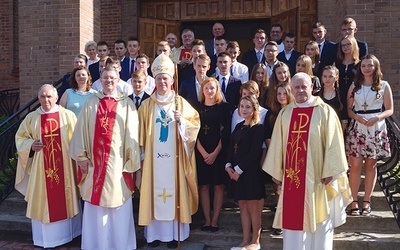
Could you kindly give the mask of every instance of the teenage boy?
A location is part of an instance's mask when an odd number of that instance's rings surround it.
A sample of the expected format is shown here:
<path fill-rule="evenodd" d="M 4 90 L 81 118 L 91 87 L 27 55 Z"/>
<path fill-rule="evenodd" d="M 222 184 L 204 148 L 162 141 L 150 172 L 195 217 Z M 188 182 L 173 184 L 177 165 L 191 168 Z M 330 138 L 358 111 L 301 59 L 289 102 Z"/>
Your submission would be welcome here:
<path fill-rule="evenodd" d="M 114 51 L 118 60 L 120 60 L 121 64 L 120 78 L 125 81 L 126 81 L 130 78 L 129 71 L 129 62 L 130 62 L 129 58 L 126 57 L 127 47 L 125 40 L 119 39 L 115 41 L 114 46 Z"/>
<path fill-rule="evenodd" d="M 269 41 L 265 47 L 264 54 L 265 58 L 265 62 L 264 62 L 266 66 L 268 75 L 268 78 L 270 78 L 272 74 L 274 66 L 278 63 L 278 58 L 277 60 L 278 52 L 278 46 L 276 42 L 274 41 Z"/>
<path fill-rule="evenodd" d="M 144 90 L 148 95 L 151 95 L 153 93 L 155 86 L 155 81 L 153 77 L 152 77 L 148 74 L 148 70 L 150 66 L 149 58 L 146 54 L 142 53 L 140 53 L 136 58 L 136 64 L 137 70 L 143 70 L 146 74 L 146 82 L 147 82 L 146 86 Z M 131 85 L 132 79 L 133 78 L 131 78 L 127 81 L 129 85 Z"/>
<path fill-rule="evenodd" d="M 240 49 L 239 45 L 237 41 L 233 41 L 228 43 L 227 48 L 227 52 L 231 55 L 232 61 L 232 65 L 230 71 L 231 75 L 241 80 L 242 84 L 247 81 L 248 81 L 249 77 L 249 71 L 247 66 L 237 61 L 237 58 L 240 54 Z M 216 75 L 219 75 L 219 70 L 217 67 L 216 71 Z"/>
<path fill-rule="evenodd" d="M 254 46 L 254 48 L 244 53 L 242 60 L 242 63 L 246 65 L 250 71 L 251 71 L 256 64 L 265 61 L 264 53 L 264 49 L 266 41 L 266 34 L 264 30 L 262 29 L 257 29 L 254 34 L 253 40 Z"/>
<path fill-rule="evenodd" d="M 232 63 L 232 59 L 230 55 L 226 52 L 222 52 L 218 54 L 217 62 L 217 66 L 219 70 L 219 75 L 216 77 L 220 84 L 221 90 L 225 97 L 225 99 L 231 106 L 233 111 L 236 108 L 240 98 L 240 88 L 242 84 L 240 80 L 234 77 L 230 74 L 230 70 Z"/>
<path fill-rule="evenodd" d="M 278 54 L 277 58 L 278 60 L 287 64 L 289 68 L 291 76 L 293 76 L 296 72 L 296 64 L 297 60 L 302 54 L 303 53 L 294 50 L 294 47 L 296 43 L 296 38 L 293 33 L 286 33 L 284 37 L 283 42 L 284 46 L 284 50 Z"/>
<path fill-rule="evenodd" d="M 97 44 L 97 50 L 100 60 L 105 57 L 109 55 L 110 51 L 108 44 L 104 41 L 99 41 Z M 97 62 L 92 64 L 91 64 L 88 69 L 89 69 L 91 75 L 92 81 L 93 82 L 99 79 L 100 77 L 100 72 L 102 68 L 100 66 L 99 62 Z"/>
<path fill-rule="evenodd" d="M 137 109 L 139 109 L 140 106 L 142 102 L 146 99 L 150 97 L 151 96 L 144 91 L 146 87 L 147 83 L 147 76 L 146 71 L 142 70 L 138 70 L 133 73 L 132 74 L 131 83 L 133 90 L 133 94 L 128 96 L 133 100 Z"/>
<path fill-rule="evenodd" d="M 140 43 L 138 38 L 132 36 L 128 38 L 128 44 L 127 42 L 128 51 L 130 59 L 129 66 L 129 75 L 130 77 L 132 73 L 137 70 L 136 61 L 136 57 L 138 56 L 140 48 Z"/>

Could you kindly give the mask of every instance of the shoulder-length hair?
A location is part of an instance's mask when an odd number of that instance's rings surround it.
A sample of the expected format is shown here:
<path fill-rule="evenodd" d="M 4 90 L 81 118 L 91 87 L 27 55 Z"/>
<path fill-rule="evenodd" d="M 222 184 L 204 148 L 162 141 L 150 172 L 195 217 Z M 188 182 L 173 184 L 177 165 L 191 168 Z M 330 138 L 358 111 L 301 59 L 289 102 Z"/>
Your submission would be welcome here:
<path fill-rule="evenodd" d="M 205 96 L 203 91 L 205 85 L 211 82 L 214 82 L 216 86 L 216 90 L 215 99 L 216 103 L 220 103 L 223 102 L 224 98 L 222 95 L 222 92 L 221 92 L 219 83 L 217 79 L 213 77 L 208 77 L 201 83 L 200 84 L 200 102 L 203 103 L 204 103 L 205 99 Z"/>
<path fill-rule="evenodd" d="M 354 37 L 350 36 L 347 35 L 340 40 L 338 48 L 337 55 L 338 60 L 343 61 L 345 58 L 345 56 L 342 50 L 342 41 L 347 40 L 351 43 L 351 57 L 354 61 L 354 64 L 356 64 L 360 61 L 359 56 L 359 48 L 356 40 Z"/>
<path fill-rule="evenodd" d="M 372 91 L 376 91 L 376 99 L 379 99 L 381 95 L 380 94 L 379 92 L 382 86 L 382 83 L 381 83 L 383 75 L 381 71 L 380 63 L 377 57 L 372 54 L 368 54 L 361 59 L 361 63 L 357 69 L 354 80 L 354 88 L 351 97 L 354 97 L 354 95 L 360 88 L 361 90 L 361 86 L 364 82 L 365 78 L 361 70 L 361 65 L 363 60 L 367 60 L 371 59 L 373 61 L 374 67 L 375 68 L 373 74 L 373 83 L 371 87 Z"/>
<path fill-rule="evenodd" d="M 258 101 L 256 97 L 251 95 L 246 96 L 242 97 L 241 97 L 239 101 L 238 110 L 239 116 L 241 111 L 240 104 L 242 100 L 246 100 L 250 102 L 252 104 L 253 110 L 253 116 L 250 123 L 250 127 L 251 127 L 259 123 L 260 119 L 259 105 Z"/>
<path fill-rule="evenodd" d="M 74 69 L 72 72 L 69 81 L 70 79 L 70 84 L 72 88 L 72 89 L 77 90 L 78 88 L 78 84 L 76 80 L 76 76 L 75 76 L 77 71 L 81 70 L 85 70 L 86 71 L 88 75 L 88 79 L 86 83 L 86 91 L 89 91 L 91 89 L 92 83 L 92 79 L 90 73 L 90 71 L 84 66 L 79 66 L 79 67 Z"/>
<path fill-rule="evenodd" d="M 314 76 L 312 66 L 312 59 L 307 55 L 302 55 L 297 59 L 296 64 L 301 60 L 305 63 L 306 67 L 305 72 L 303 73 L 305 73 L 311 76 L 311 77 Z"/>

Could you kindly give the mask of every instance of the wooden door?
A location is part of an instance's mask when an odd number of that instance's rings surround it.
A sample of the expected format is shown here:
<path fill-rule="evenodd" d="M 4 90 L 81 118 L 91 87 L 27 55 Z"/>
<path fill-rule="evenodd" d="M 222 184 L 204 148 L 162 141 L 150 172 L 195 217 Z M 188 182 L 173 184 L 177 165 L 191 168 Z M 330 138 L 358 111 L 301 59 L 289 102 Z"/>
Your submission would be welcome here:
<path fill-rule="evenodd" d="M 179 41 L 180 31 L 180 21 L 175 21 L 158 19 L 146 18 L 139 18 L 139 34 L 141 46 L 141 51 L 150 57 L 150 62 L 154 59 L 156 55 L 156 47 L 159 41 L 165 40 L 165 38 L 168 33 L 172 33 L 176 34 Z"/>
<path fill-rule="evenodd" d="M 298 8 L 294 8 L 294 9 L 289 10 L 272 17 L 271 20 L 271 24 L 279 23 L 282 27 L 283 29 L 283 33 L 292 33 L 297 37 L 299 38 L 298 29 Z M 295 49 L 299 51 L 299 48 Z M 299 43 L 297 43 L 298 47 Z"/>

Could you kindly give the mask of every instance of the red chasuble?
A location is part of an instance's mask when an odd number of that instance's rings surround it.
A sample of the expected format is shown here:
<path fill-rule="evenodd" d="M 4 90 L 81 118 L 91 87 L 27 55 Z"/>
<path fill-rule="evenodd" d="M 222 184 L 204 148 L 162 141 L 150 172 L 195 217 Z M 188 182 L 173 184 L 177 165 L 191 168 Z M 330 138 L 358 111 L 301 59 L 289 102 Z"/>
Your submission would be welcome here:
<path fill-rule="evenodd" d="M 308 144 L 309 130 L 313 108 L 312 106 L 308 108 L 297 108 L 293 109 L 290 124 L 288 138 L 284 177 L 283 207 L 282 224 L 284 229 L 303 231 L 304 209 L 304 201 L 306 186 L 306 176 Z"/>
<path fill-rule="evenodd" d="M 92 190 L 91 203 L 94 205 L 99 205 L 103 187 L 105 180 L 112 140 L 114 124 L 115 123 L 116 111 L 118 103 L 114 98 L 106 97 L 100 100 L 96 117 L 93 148 L 94 160 L 93 186 Z"/>
<path fill-rule="evenodd" d="M 179 57 L 179 60 L 187 59 L 191 59 L 191 50 L 189 49 L 182 49 Z"/>
<path fill-rule="evenodd" d="M 67 219 L 67 214 L 65 190 L 64 177 L 64 172 L 62 148 L 60 128 L 59 112 L 54 113 L 44 114 L 41 115 L 41 139 L 44 146 L 42 150 L 44 159 L 44 170 L 46 183 L 46 187 L 48 206 L 50 222 L 55 222 Z"/>

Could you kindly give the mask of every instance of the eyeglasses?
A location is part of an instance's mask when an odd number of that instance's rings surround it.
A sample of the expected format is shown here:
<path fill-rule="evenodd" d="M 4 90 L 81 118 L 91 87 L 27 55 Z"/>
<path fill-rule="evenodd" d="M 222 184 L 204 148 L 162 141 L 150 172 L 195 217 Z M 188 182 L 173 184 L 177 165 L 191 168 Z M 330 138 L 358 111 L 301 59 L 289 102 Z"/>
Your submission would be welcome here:
<path fill-rule="evenodd" d="M 341 44 L 341 47 L 351 47 L 352 44 L 350 43 L 346 43 L 348 44 Z"/>

